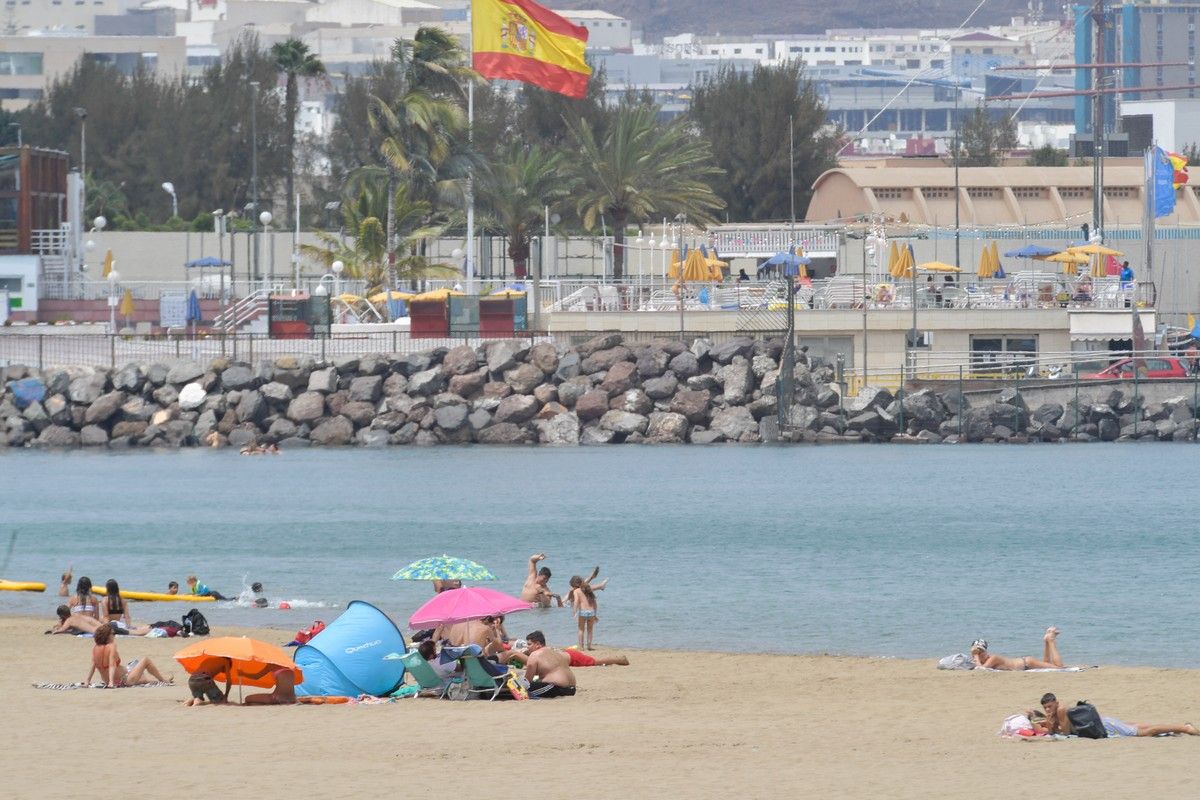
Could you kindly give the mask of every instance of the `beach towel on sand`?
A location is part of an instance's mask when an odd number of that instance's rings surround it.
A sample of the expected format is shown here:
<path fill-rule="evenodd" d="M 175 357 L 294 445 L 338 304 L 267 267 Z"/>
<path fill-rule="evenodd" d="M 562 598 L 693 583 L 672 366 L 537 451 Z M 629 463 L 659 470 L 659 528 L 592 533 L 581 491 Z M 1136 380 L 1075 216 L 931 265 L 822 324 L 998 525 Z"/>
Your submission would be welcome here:
<path fill-rule="evenodd" d="M 1010 670 L 997 670 L 988 668 L 978 667 L 970 656 L 962 653 L 958 653 L 941 658 L 936 665 L 938 670 L 971 670 L 975 669 L 987 672 L 1001 672 Z M 1037 668 L 1025 670 L 1016 670 L 1016 672 L 1079 672 L 1099 667 L 1093 666 L 1073 666 L 1057 668 Z"/>
<path fill-rule="evenodd" d="M 75 683 L 61 683 L 40 682 L 32 684 L 33 688 L 63 691 L 81 689 L 102 689 L 106 688 L 105 684 L 101 683 L 86 684 L 81 682 Z M 176 686 L 172 683 L 162 682 L 152 682 L 128 686 L 116 687 L 119 688 L 150 688 Z"/>

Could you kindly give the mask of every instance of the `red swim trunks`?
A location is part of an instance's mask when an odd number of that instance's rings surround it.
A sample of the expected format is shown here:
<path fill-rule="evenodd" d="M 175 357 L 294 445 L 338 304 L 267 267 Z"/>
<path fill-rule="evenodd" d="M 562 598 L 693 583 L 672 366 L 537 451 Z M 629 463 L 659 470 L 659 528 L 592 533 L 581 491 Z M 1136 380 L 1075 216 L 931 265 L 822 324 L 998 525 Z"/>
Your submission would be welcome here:
<path fill-rule="evenodd" d="M 590 667 L 595 666 L 596 662 L 594 658 L 586 653 L 572 648 L 565 651 L 569 657 L 571 667 Z"/>

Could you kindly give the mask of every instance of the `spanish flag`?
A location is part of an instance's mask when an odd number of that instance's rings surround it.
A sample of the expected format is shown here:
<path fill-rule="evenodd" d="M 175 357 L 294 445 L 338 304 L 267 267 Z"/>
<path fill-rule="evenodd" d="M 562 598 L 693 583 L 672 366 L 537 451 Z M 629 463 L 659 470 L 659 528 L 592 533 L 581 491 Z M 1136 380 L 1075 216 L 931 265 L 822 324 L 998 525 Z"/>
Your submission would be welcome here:
<path fill-rule="evenodd" d="M 574 24 L 530 0 L 472 0 L 472 44 L 474 69 L 484 77 L 515 80 L 533 84 L 550 91 L 579 99 L 585 97 L 591 69 L 583 58 L 589 31 L 585 28 Z"/>

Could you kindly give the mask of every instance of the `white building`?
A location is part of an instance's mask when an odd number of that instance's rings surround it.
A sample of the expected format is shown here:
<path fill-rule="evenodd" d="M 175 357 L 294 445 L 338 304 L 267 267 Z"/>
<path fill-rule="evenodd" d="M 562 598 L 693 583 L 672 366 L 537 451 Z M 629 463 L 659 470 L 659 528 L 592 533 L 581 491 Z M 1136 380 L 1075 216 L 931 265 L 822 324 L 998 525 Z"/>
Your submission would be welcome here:
<path fill-rule="evenodd" d="M 587 50 L 604 50 L 620 52 L 628 52 L 632 50 L 632 27 L 629 20 L 602 10 L 582 9 L 578 10 L 557 10 L 553 12 L 560 15 L 573 23 L 586 28 L 589 34 Z"/>

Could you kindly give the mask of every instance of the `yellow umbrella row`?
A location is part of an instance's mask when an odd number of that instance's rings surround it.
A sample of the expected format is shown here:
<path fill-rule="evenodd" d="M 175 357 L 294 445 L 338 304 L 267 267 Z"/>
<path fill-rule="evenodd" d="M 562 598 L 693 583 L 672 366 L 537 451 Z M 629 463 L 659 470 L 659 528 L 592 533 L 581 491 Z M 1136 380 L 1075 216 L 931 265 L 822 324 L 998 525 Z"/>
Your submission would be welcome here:
<path fill-rule="evenodd" d="M 465 296 L 463 292 L 445 288 L 443 288 L 412 296 L 410 300 L 417 301 L 446 301 L 449 297 L 456 296 Z"/>
<path fill-rule="evenodd" d="M 134 299 L 131 289 L 126 289 L 120 304 L 118 311 L 119 315 L 127 318 L 132 317 L 135 311 Z"/>
<path fill-rule="evenodd" d="M 1105 258 L 1111 256 L 1117 257 L 1122 256 L 1122 252 L 1093 242 L 1085 245 L 1070 248 L 1065 252 L 1079 255 L 1090 256 L 1092 264 L 1091 275 L 1095 277 L 1102 277 L 1106 276 Z M 1076 274 L 1074 270 L 1068 270 L 1072 274 Z M 1077 263 L 1088 263 L 1086 261 Z"/>
<path fill-rule="evenodd" d="M 1041 260 L 1063 264 L 1064 273 L 1074 275 L 1078 274 L 1078 266 L 1082 264 L 1087 264 L 1090 260 L 1087 255 L 1080 253 L 1074 253 L 1068 250 L 1042 258 Z"/>
<path fill-rule="evenodd" d="M 412 293 L 396 290 L 389 292 L 382 291 L 370 296 L 368 299 L 370 303 L 376 304 L 385 302 L 389 299 L 407 301 L 414 299 L 416 295 Z"/>
<path fill-rule="evenodd" d="M 982 279 L 991 279 L 1000 271 L 1001 267 L 997 245 L 994 240 L 990 245 L 985 246 L 982 251 L 978 269 L 977 270 L 977 276 Z"/>
<path fill-rule="evenodd" d="M 708 259 L 697 249 L 692 249 L 682 264 L 678 259 L 678 251 L 674 252 L 668 272 L 668 277 L 678 279 L 682 276 L 683 281 L 700 282 L 720 281 L 723 277 L 719 264 L 724 263 Z"/>
<path fill-rule="evenodd" d="M 895 278 L 906 277 L 911 277 L 914 264 L 911 251 L 908 247 L 904 247 L 899 250 L 898 257 L 894 265 L 889 269 L 889 273 Z"/>

